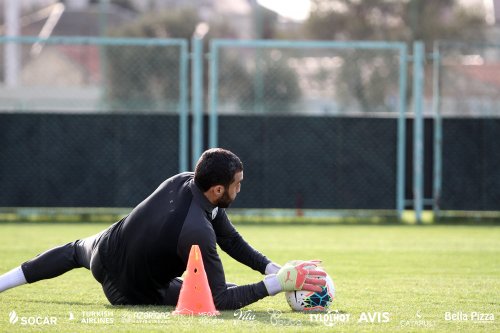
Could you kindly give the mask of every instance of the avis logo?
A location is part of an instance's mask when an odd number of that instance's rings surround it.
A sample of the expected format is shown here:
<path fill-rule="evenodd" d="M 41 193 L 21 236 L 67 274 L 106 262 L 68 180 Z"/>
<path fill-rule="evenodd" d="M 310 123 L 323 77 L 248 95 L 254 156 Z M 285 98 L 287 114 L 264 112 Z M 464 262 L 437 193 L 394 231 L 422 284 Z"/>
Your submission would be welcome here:
<path fill-rule="evenodd" d="M 385 323 L 390 322 L 390 313 L 388 312 L 372 312 L 374 313 L 368 312 L 362 312 L 358 320 L 358 323 Z"/>
<path fill-rule="evenodd" d="M 24 326 L 47 325 L 57 325 L 57 318 L 55 317 L 43 316 L 45 317 L 39 316 L 32 316 L 28 317 L 22 316 L 20 317 L 14 310 L 9 313 L 9 322 L 13 325 L 19 322 L 19 324 Z"/>

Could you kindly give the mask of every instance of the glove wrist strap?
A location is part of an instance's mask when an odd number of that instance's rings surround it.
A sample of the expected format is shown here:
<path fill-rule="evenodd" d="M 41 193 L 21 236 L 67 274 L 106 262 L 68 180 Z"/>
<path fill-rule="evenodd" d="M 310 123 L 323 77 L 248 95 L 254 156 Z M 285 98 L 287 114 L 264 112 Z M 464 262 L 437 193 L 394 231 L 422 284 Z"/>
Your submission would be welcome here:
<path fill-rule="evenodd" d="M 280 283 L 276 275 L 275 274 L 271 274 L 265 276 L 263 281 L 270 296 L 273 296 L 277 294 L 282 291 L 282 288 Z"/>
<path fill-rule="evenodd" d="M 265 275 L 274 274 L 275 274 L 279 271 L 280 267 L 280 266 L 273 262 L 271 262 L 266 266 L 265 271 Z"/>

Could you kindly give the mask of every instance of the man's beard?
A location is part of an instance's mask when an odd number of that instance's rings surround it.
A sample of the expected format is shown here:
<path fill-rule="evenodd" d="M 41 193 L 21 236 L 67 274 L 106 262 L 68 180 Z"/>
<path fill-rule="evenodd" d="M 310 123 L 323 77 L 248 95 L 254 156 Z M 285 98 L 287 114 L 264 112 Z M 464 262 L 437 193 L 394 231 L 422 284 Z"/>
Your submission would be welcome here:
<path fill-rule="evenodd" d="M 224 192 L 223 196 L 218 200 L 217 205 L 218 207 L 223 208 L 228 208 L 233 201 L 229 196 L 228 193 L 227 188 Z"/>

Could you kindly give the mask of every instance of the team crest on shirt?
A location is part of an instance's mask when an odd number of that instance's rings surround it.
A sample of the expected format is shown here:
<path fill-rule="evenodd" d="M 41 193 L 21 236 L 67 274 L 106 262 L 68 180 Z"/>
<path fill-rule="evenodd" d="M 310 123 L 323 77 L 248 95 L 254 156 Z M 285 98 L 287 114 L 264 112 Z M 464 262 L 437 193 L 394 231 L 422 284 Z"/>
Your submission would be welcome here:
<path fill-rule="evenodd" d="M 212 211 L 212 220 L 216 218 L 215 217 L 217 216 L 218 211 L 218 207 L 215 207 Z"/>

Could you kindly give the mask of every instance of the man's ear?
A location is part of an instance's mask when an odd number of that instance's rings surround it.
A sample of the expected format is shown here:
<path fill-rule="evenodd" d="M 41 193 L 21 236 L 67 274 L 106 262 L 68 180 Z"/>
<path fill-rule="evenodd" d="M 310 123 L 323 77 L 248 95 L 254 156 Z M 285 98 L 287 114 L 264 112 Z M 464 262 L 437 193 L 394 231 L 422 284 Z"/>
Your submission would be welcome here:
<path fill-rule="evenodd" d="M 214 194 L 218 197 L 222 197 L 222 196 L 224 193 L 224 186 L 220 185 L 217 185 L 213 187 Z"/>

